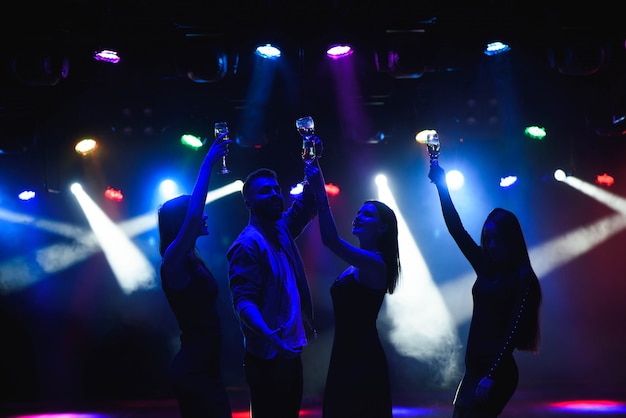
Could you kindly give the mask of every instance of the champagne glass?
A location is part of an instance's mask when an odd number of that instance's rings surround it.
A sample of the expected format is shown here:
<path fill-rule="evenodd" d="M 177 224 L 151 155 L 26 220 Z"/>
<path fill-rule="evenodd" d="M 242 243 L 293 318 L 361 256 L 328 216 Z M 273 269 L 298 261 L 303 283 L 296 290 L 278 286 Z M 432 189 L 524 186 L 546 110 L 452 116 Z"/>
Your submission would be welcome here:
<path fill-rule="evenodd" d="M 216 122 L 214 128 L 214 134 L 215 138 L 219 137 L 219 136 L 228 131 L 228 127 L 227 122 Z M 231 172 L 227 167 L 225 154 L 222 158 L 222 167 L 218 173 L 221 174 L 227 174 Z M 222 138 L 222 140 L 228 140 L 230 136 L 227 135 Z"/>
<path fill-rule="evenodd" d="M 297 131 L 302 136 L 302 151 L 301 155 L 305 164 L 312 164 L 316 158 L 316 151 L 314 139 L 313 140 L 315 129 L 314 119 L 310 116 L 298 118 L 295 123 Z M 301 184 L 304 185 L 308 183 L 306 177 Z"/>
<path fill-rule="evenodd" d="M 438 158 L 440 154 L 440 142 L 438 132 L 435 130 L 424 130 L 417 133 L 415 138 L 418 143 L 426 144 L 431 164 L 438 164 Z"/>
<path fill-rule="evenodd" d="M 296 120 L 296 127 L 301 136 L 303 141 L 302 146 L 302 158 L 305 164 L 310 164 L 314 161 L 316 157 L 315 143 L 313 140 L 315 124 L 313 119 L 310 115 Z"/>

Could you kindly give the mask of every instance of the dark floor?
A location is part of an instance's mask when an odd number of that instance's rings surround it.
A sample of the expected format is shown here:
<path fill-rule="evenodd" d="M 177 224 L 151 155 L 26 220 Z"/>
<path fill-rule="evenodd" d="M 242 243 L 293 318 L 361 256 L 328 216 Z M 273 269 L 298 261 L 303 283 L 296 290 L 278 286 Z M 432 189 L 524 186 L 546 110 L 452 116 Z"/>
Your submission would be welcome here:
<path fill-rule="evenodd" d="M 519 390 L 504 411 L 502 418 L 541 417 L 559 418 L 610 417 L 626 417 L 626 388 L 604 391 L 601 395 L 585 396 L 578 391 L 544 389 Z M 86 406 L 45 407 L 33 405 L 0 404 L 0 415 L 4 418 L 179 418 L 175 399 L 164 400 L 140 400 L 129 402 L 113 402 L 105 404 Z M 411 418 L 418 417 L 441 418 L 451 418 L 453 408 L 450 404 L 450 392 L 405 395 L 395 395 L 394 418 Z M 234 409 L 232 418 L 249 418 L 246 395 L 242 390 L 232 393 L 231 399 Z M 318 399 L 305 399 L 300 417 L 317 418 L 321 417 L 320 403 Z"/>

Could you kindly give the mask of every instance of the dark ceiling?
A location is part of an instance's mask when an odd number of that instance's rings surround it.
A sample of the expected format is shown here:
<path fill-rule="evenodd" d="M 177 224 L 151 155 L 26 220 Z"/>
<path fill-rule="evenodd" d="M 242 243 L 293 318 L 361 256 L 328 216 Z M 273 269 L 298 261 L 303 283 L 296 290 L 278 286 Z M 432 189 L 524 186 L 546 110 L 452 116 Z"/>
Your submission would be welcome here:
<path fill-rule="evenodd" d="M 354 136 L 355 142 L 368 142 L 383 131 L 387 140 L 406 136 L 419 127 L 450 124 L 449 137 L 488 137 L 502 135 L 502 129 L 529 120 L 564 130 L 563 138 L 552 140 L 564 159 L 572 156 L 572 142 L 583 143 L 595 136 L 615 142 L 622 136 L 621 124 L 612 122 L 626 112 L 624 50 L 625 28 L 613 3 L 599 1 L 564 7 L 553 2 L 489 1 L 408 1 L 390 0 L 381 2 L 333 1 L 268 1 L 128 0 L 110 1 L 60 0 L 43 2 L 16 1 L 12 11 L 3 13 L 3 57 L 0 85 L 0 146 L 12 152 L 30 151 L 71 136 L 74 130 L 89 125 L 122 132 L 124 115 L 131 111 L 157 121 L 151 128 L 158 133 L 190 120 L 206 126 L 218 119 L 228 120 L 242 131 L 242 120 L 262 111 L 265 125 L 253 130 L 257 137 L 239 135 L 243 146 L 270 142 L 281 135 L 277 127 L 305 113 L 327 119 L 322 125 L 334 136 Z M 355 42 L 359 61 L 354 70 L 359 86 L 358 101 L 372 120 L 373 130 L 369 133 L 351 134 L 342 124 L 336 96 L 339 90 L 322 60 L 324 46 L 339 37 Z M 257 81 L 253 73 L 252 47 L 267 37 L 285 45 L 284 57 L 289 70 L 276 80 L 262 103 L 248 94 Z M 193 83 L 187 76 L 190 55 L 200 59 L 209 44 L 223 49 L 229 61 L 224 79 L 208 83 Z M 492 35 L 512 43 L 514 56 L 488 67 L 480 49 Z M 119 47 L 124 59 L 116 69 L 92 61 L 90 56 L 97 47 Z M 39 60 L 45 54 L 53 56 L 51 74 L 41 76 Z M 399 53 L 399 63 L 392 69 L 385 62 L 391 49 Z M 69 58 L 67 77 L 60 76 L 63 58 Z M 614 154 L 606 144 L 600 147 Z M 584 132 L 582 140 L 573 137 Z"/>

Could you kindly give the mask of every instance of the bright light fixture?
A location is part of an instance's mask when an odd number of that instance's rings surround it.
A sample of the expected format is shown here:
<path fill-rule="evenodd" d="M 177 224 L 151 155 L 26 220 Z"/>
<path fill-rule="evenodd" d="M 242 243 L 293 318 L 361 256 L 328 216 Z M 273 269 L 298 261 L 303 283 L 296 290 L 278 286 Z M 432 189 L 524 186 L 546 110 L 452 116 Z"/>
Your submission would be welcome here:
<path fill-rule="evenodd" d="M 86 155 L 93 152 L 97 147 L 97 143 L 95 139 L 91 138 L 87 138 L 80 140 L 75 146 L 75 151 L 80 154 L 82 155 Z"/>
<path fill-rule="evenodd" d="M 280 49 L 270 44 L 266 44 L 264 45 L 258 46 L 256 49 L 256 54 L 261 57 L 267 59 L 275 59 L 280 57 L 281 53 Z"/>
<path fill-rule="evenodd" d="M 329 58 L 334 59 L 338 59 L 346 57 L 353 53 L 353 49 L 348 45 L 333 45 L 329 47 L 326 53 Z"/>

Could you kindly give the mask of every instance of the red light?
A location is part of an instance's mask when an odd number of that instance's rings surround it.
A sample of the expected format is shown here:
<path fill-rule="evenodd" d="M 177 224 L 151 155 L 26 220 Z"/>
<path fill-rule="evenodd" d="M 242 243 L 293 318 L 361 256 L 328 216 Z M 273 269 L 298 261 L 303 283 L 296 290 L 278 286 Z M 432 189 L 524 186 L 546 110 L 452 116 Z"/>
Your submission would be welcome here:
<path fill-rule="evenodd" d="M 119 202 L 123 200 L 123 195 L 121 191 L 119 190 L 114 189 L 108 186 L 105 192 L 105 196 L 107 199 Z"/>
<path fill-rule="evenodd" d="M 552 409 L 564 411 L 570 411 L 574 413 L 580 413 L 585 412 L 594 414 L 611 413 L 622 413 L 626 410 L 626 406 L 623 402 L 619 402 L 610 400 L 604 400 L 600 399 L 598 400 L 573 400 L 549 403 L 548 407 Z"/>
<path fill-rule="evenodd" d="M 607 186 L 610 186 L 614 184 L 615 179 L 611 176 L 606 173 L 597 176 L 596 179 L 597 184 L 601 185 L 603 184 Z"/>
<path fill-rule="evenodd" d="M 340 191 L 339 187 L 333 184 L 334 183 L 329 183 L 325 185 L 325 187 L 326 191 L 329 196 L 336 196 L 338 195 Z"/>

